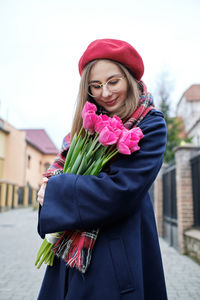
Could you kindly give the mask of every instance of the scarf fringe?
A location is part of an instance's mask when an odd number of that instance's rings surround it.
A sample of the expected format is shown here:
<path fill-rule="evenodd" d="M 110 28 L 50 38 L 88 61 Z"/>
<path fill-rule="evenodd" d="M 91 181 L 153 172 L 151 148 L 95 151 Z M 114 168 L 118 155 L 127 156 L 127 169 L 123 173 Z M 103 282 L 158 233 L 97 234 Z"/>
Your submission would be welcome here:
<path fill-rule="evenodd" d="M 89 232 L 73 231 L 65 231 L 61 236 L 57 242 L 52 249 L 52 250 L 57 257 L 63 259 L 65 262 L 67 267 L 75 268 L 79 270 L 80 272 L 84 274 L 86 272 L 91 260 L 91 256 L 93 247 L 98 235 L 99 230 L 97 229 L 98 230 L 87 231 Z"/>

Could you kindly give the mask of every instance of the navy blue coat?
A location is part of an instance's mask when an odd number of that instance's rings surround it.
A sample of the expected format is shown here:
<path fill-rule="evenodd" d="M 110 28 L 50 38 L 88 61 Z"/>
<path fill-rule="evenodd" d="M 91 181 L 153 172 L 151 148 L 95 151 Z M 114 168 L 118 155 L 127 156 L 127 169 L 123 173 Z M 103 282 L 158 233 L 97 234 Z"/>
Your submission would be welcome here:
<path fill-rule="evenodd" d="M 63 174 L 51 177 L 47 185 L 44 201 L 39 218 L 39 232 L 41 236 L 48 233 L 77 229 L 88 229 L 101 228 L 93 250 L 91 263 L 85 275 L 74 269 L 68 269 L 62 261 L 56 259 L 53 267 L 47 267 L 38 300 L 150 300 L 166 300 L 167 298 L 161 257 L 152 203 L 148 192 L 161 166 L 166 142 L 166 126 L 161 112 L 151 110 L 139 125 L 145 135 L 140 143 L 141 149 L 129 156 L 121 155 L 111 164 L 109 174 L 102 172 L 97 176 L 85 176 L 70 174 Z"/>

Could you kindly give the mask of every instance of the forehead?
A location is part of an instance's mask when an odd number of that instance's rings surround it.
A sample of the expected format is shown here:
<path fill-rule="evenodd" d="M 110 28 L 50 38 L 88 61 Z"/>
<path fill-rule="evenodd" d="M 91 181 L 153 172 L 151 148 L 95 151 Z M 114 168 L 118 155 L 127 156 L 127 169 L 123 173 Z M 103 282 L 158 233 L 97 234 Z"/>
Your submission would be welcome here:
<path fill-rule="evenodd" d="M 101 81 L 105 80 L 111 76 L 115 74 L 122 74 L 122 72 L 120 68 L 114 62 L 107 60 L 98 60 L 92 67 L 90 73 L 89 80 L 97 80 Z"/>

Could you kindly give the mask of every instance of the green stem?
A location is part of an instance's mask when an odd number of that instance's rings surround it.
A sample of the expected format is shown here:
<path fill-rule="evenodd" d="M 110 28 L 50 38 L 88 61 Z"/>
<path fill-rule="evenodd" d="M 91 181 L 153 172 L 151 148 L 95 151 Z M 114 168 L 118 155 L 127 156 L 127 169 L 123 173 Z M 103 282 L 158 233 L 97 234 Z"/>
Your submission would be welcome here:
<path fill-rule="evenodd" d="M 35 260 L 35 265 L 37 265 L 41 257 L 45 251 L 45 250 L 49 243 L 45 238 L 37 254 L 36 261 Z"/>
<path fill-rule="evenodd" d="M 53 244 L 49 244 L 49 245 L 46 250 L 44 254 L 43 255 L 43 256 L 40 261 L 37 267 L 39 269 L 44 261 L 45 261 L 46 257 L 48 256 L 50 251 L 53 246 Z"/>
<path fill-rule="evenodd" d="M 112 158 L 118 153 L 119 153 L 119 152 L 118 148 L 117 150 L 113 150 L 113 152 L 108 155 L 103 161 L 102 163 L 102 167 Z"/>
<path fill-rule="evenodd" d="M 50 259 L 49 266 L 53 266 L 53 264 L 55 255 L 51 250 L 51 255 Z"/>

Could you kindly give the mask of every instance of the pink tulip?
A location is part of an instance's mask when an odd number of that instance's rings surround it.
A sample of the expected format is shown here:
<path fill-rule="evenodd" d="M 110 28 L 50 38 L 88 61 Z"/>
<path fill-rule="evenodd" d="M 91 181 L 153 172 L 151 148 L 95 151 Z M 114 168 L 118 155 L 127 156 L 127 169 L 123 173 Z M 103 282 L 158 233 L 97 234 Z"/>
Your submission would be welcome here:
<path fill-rule="evenodd" d="M 118 140 L 120 135 L 121 135 L 121 131 L 119 130 L 113 130 L 113 128 L 112 127 L 108 125 L 109 126 L 105 126 L 101 131 L 99 137 L 99 141 L 101 144 L 105 146 L 112 145 L 116 144 Z"/>
<path fill-rule="evenodd" d="M 131 152 L 129 148 L 129 141 L 128 137 L 129 135 L 129 131 L 126 129 L 124 129 L 119 140 L 117 144 L 117 147 L 120 153 L 128 155 L 132 153 Z"/>
<path fill-rule="evenodd" d="M 85 114 L 83 116 L 83 126 L 85 130 L 88 130 L 91 135 L 95 133 L 95 125 L 98 118 L 98 117 L 94 112 L 88 111 L 89 112 L 85 112 Z"/>
<path fill-rule="evenodd" d="M 110 117 L 110 126 L 114 128 L 114 129 L 118 129 L 123 130 L 124 127 L 122 122 L 121 120 L 118 116 L 114 115 L 111 119 Z"/>
<path fill-rule="evenodd" d="M 134 128 L 130 130 L 124 129 L 119 140 L 117 144 L 117 147 L 120 153 L 124 154 L 129 155 L 134 152 L 140 149 L 140 148 L 138 145 L 138 144 L 140 140 L 144 136 L 140 128 Z"/>
<path fill-rule="evenodd" d="M 82 113 L 82 118 L 84 118 L 85 113 L 90 112 L 96 113 L 97 109 L 96 105 L 92 103 L 91 103 L 88 101 L 87 100 L 83 108 Z"/>
<path fill-rule="evenodd" d="M 136 128 L 132 128 L 132 129 L 128 131 L 130 132 L 137 135 L 139 138 L 140 139 L 144 137 L 144 135 L 142 131 L 139 127 L 134 127 Z"/>
<path fill-rule="evenodd" d="M 110 118 L 106 115 L 102 115 L 101 113 L 98 117 L 98 118 L 95 125 L 95 131 L 98 133 L 102 132 L 101 131 L 104 127 L 109 125 L 109 122 Z"/>

